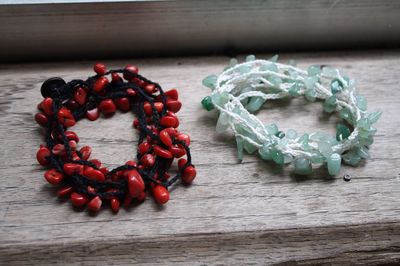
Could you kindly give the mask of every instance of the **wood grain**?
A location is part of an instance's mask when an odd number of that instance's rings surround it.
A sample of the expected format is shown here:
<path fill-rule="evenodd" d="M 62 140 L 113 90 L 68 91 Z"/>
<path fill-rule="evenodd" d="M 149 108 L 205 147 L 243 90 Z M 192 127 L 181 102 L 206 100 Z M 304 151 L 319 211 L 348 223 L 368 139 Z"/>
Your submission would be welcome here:
<path fill-rule="evenodd" d="M 179 114 L 182 130 L 191 134 L 194 163 L 198 170 L 198 177 L 191 187 L 176 186 L 172 189 L 170 203 L 161 208 L 150 200 L 114 215 L 107 209 L 94 216 L 72 209 L 69 203 L 58 200 L 55 196 L 55 190 L 42 178 L 44 169 L 36 164 L 35 155 L 38 145 L 43 141 L 38 127 L 33 121 L 36 105 L 41 100 L 39 89 L 42 81 L 51 76 L 60 76 L 66 79 L 83 78 L 89 76 L 92 62 L 0 65 L 0 134 L 1 138 L 0 163 L 0 265 L 49 264 L 81 264 L 90 265 L 115 264 L 166 264 L 187 265 L 224 264 L 298 264 L 302 265 L 327 264 L 359 265 L 364 264 L 400 263 L 400 155 L 399 151 L 400 125 L 398 114 L 400 110 L 399 74 L 400 70 L 400 51 L 379 51 L 294 54 L 283 54 L 282 61 L 295 58 L 301 67 L 313 64 L 328 64 L 343 68 L 358 81 L 358 91 L 368 99 L 369 110 L 382 110 L 384 115 L 377 124 L 378 132 L 371 150 L 371 158 L 359 167 L 344 167 L 340 176 L 329 178 L 325 168 L 317 169 L 314 174 L 306 178 L 292 175 L 290 166 L 282 168 L 260 160 L 256 155 L 246 155 L 242 164 L 237 163 L 235 145 L 231 133 L 217 134 L 214 129 L 216 120 L 215 113 L 202 110 L 199 102 L 209 91 L 200 84 L 204 76 L 221 71 L 229 59 L 224 57 L 207 57 L 112 61 L 106 62 L 110 67 L 120 67 L 128 63 L 138 64 L 145 76 L 158 82 L 165 88 L 178 87 L 184 106 Z M 110 166 L 116 166 L 134 157 L 137 137 L 131 126 L 132 114 L 118 114 L 111 119 L 102 119 L 95 122 L 80 121 L 74 129 L 81 138 L 80 145 L 89 144 L 94 148 L 93 158 L 98 158 Z M 308 104 L 300 100 L 267 103 L 259 116 L 265 123 L 275 121 L 282 130 L 293 128 L 301 132 L 320 131 L 334 132 L 336 116 L 325 116 L 319 103 Z M 352 182 L 344 182 L 341 176 L 346 173 L 352 174 Z"/>

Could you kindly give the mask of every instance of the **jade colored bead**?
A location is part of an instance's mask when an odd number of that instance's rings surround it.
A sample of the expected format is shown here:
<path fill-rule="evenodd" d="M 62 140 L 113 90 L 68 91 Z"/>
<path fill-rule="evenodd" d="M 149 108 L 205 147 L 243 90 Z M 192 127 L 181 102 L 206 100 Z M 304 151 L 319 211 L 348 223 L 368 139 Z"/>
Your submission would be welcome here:
<path fill-rule="evenodd" d="M 330 175 L 336 175 L 340 173 L 341 161 L 341 156 L 337 153 L 333 153 L 327 160 L 328 171 Z"/>
<path fill-rule="evenodd" d="M 274 135 L 278 132 L 278 128 L 276 124 L 272 124 L 265 126 L 265 127 L 267 131 L 270 135 Z"/>
<path fill-rule="evenodd" d="M 279 57 L 279 55 L 275 55 L 273 56 L 269 59 L 267 60 L 273 62 L 277 62 L 277 61 Z"/>
<path fill-rule="evenodd" d="M 238 70 L 241 74 L 245 74 L 251 71 L 251 68 L 249 66 L 243 65 L 239 67 Z"/>
<path fill-rule="evenodd" d="M 323 67 L 322 71 L 322 75 L 330 78 L 336 78 L 340 75 L 339 74 L 338 70 L 330 67 Z"/>
<path fill-rule="evenodd" d="M 259 110 L 261 108 L 265 101 L 262 97 L 251 97 L 250 101 L 249 102 L 246 107 L 246 109 L 250 112 L 255 112 Z"/>
<path fill-rule="evenodd" d="M 215 89 L 217 78 L 217 76 L 215 75 L 210 75 L 203 79 L 202 84 L 207 87 L 213 90 L 214 89 Z"/>
<path fill-rule="evenodd" d="M 309 148 L 309 136 L 308 134 L 304 134 L 300 137 L 299 142 L 301 146 L 304 150 L 308 150 Z"/>
<path fill-rule="evenodd" d="M 307 175 L 312 173 L 312 167 L 311 162 L 309 159 L 303 158 L 297 158 L 294 162 L 294 164 L 295 170 L 293 171 L 297 174 L 302 175 Z"/>
<path fill-rule="evenodd" d="M 242 161 L 243 160 L 243 156 L 244 142 L 242 137 L 237 136 L 236 138 L 237 148 L 238 157 L 239 161 Z"/>
<path fill-rule="evenodd" d="M 271 152 L 271 156 L 274 162 L 281 165 L 284 164 L 284 156 L 281 151 L 280 151 L 276 149 L 272 149 Z"/>
<path fill-rule="evenodd" d="M 278 138 L 282 138 L 281 139 L 285 137 L 285 133 L 283 131 L 279 131 L 274 135 L 277 136 Z"/>
<path fill-rule="evenodd" d="M 264 144 L 258 151 L 260 155 L 263 160 L 271 160 L 272 158 L 271 152 L 269 146 L 270 145 Z"/>
<path fill-rule="evenodd" d="M 367 148 L 363 146 L 361 148 L 360 146 L 357 150 L 357 153 L 361 158 L 366 159 L 370 157 L 369 154 L 369 152 L 368 148 Z"/>
<path fill-rule="evenodd" d="M 365 111 L 367 108 L 367 103 L 364 97 L 359 95 L 357 96 L 356 97 L 356 101 L 357 105 L 360 110 Z"/>
<path fill-rule="evenodd" d="M 214 109 L 214 105 L 213 104 L 210 96 L 206 96 L 201 102 L 202 105 L 205 110 L 209 111 L 213 109 Z"/>
<path fill-rule="evenodd" d="M 269 62 L 268 62 L 264 64 L 260 67 L 260 71 L 265 71 L 278 72 L 279 69 L 278 68 L 276 65 L 276 64 Z"/>
<path fill-rule="evenodd" d="M 370 113 L 367 117 L 367 118 L 370 122 L 372 124 L 376 123 L 379 119 L 382 113 L 380 112 L 372 112 L 374 113 Z"/>
<path fill-rule="evenodd" d="M 247 61 L 245 62 L 249 62 L 257 60 L 256 59 L 255 55 L 248 55 L 245 60 Z"/>
<path fill-rule="evenodd" d="M 339 141 L 341 141 L 348 138 L 351 134 L 350 129 L 345 125 L 341 123 L 338 123 L 336 129 L 337 129 L 336 138 Z"/>
<path fill-rule="evenodd" d="M 317 65 L 313 65 L 311 66 L 307 69 L 308 75 L 309 76 L 316 76 L 320 74 L 321 72 L 321 67 Z"/>
<path fill-rule="evenodd" d="M 336 79 L 331 82 L 331 92 L 334 94 L 338 93 L 343 90 L 343 86 L 342 82 L 341 82 L 337 79 Z"/>
<path fill-rule="evenodd" d="M 340 118 L 341 118 L 345 120 L 351 124 L 354 124 L 354 118 L 350 111 L 347 109 L 345 108 L 339 111 L 339 113 Z"/>
<path fill-rule="evenodd" d="M 323 156 L 320 154 L 312 154 L 311 159 L 312 163 L 317 164 L 321 164 L 323 163 L 325 159 L 324 156 Z"/>
<path fill-rule="evenodd" d="M 348 165 L 355 166 L 360 162 L 361 158 L 355 150 L 351 150 L 344 154 L 342 156 L 344 163 L 346 163 Z"/>
<path fill-rule="evenodd" d="M 229 101 L 229 94 L 227 92 L 223 92 L 221 93 L 216 93 L 211 95 L 211 99 L 213 104 L 222 107 Z"/>
<path fill-rule="evenodd" d="M 329 158 L 331 155 L 333 151 L 332 152 L 332 147 L 330 143 L 326 142 L 319 142 L 318 144 L 318 148 L 321 153 L 325 158 Z"/>
<path fill-rule="evenodd" d="M 258 149 L 258 148 L 251 143 L 247 141 L 244 141 L 244 151 L 245 149 L 247 153 L 252 154 Z"/>
<path fill-rule="evenodd" d="M 305 93 L 305 97 L 307 101 L 311 102 L 315 102 L 316 98 L 316 93 L 314 88 L 310 88 L 312 89 L 307 89 Z"/>
<path fill-rule="evenodd" d="M 230 123 L 230 118 L 228 114 L 224 112 L 221 112 L 218 119 L 216 126 L 216 131 L 219 133 L 224 132 L 229 127 Z"/>
<path fill-rule="evenodd" d="M 291 96 L 296 97 L 300 95 L 299 90 L 300 92 L 301 87 L 302 88 L 300 84 L 296 82 L 297 83 L 293 83 L 293 84 L 288 90 L 288 92 Z"/>
<path fill-rule="evenodd" d="M 297 136 L 297 132 L 295 130 L 291 129 L 289 129 L 286 134 L 287 138 L 291 139 L 295 139 Z"/>
<path fill-rule="evenodd" d="M 304 82 L 305 86 L 308 90 L 313 89 L 315 85 L 318 81 L 318 77 L 314 76 L 310 77 L 307 77 Z"/>

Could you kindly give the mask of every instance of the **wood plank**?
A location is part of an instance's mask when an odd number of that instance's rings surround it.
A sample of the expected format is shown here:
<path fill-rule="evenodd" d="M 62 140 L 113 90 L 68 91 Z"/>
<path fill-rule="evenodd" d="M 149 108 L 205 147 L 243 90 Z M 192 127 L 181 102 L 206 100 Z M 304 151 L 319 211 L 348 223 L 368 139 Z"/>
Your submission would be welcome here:
<path fill-rule="evenodd" d="M 191 187 L 176 186 L 172 189 L 170 202 L 160 209 L 151 199 L 113 215 L 108 209 L 95 216 L 73 210 L 68 202 L 61 202 L 55 197 L 53 188 L 46 184 L 42 176 L 44 171 L 35 161 L 36 149 L 42 141 L 39 128 L 32 120 L 36 105 L 40 100 L 39 88 L 42 81 L 56 75 L 68 79 L 90 76 L 91 62 L 76 62 L 0 65 L 0 129 L 2 149 L 0 155 L 0 264 L 51 264 L 55 263 L 120 264 L 134 263 L 147 264 L 249 264 L 286 263 L 313 264 L 318 263 L 357 264 L 400 263 L 400 156 L 398 145 L 400 133 L 398 75 L 400 68 L 400 51 L 379 51 L 294 54 L 284 54 L 282 62 L 294 57 L 302 68 L 311 64 L 329 64 L 343 68 L 359 82 L 358 91 L 368 99 L 369 110 L 383 110 L 383 115 L 377 126 L 378 132 L 371 150 L 371 158 L 359 167 L 344 167 L 340 176 L 329 178 L 325 169 L 319 169 L 308 178 L 299 178 L 291 173 L 291 167 L 279 168 L 252 155 L 245 155 L 244 162 L 238 165 L 232 133 L 218 134 L 214 131 L 216 119 L 215 113 L 202 110 L 199 102 L 209 91 L 200 84 L 205 75 L 220 72 L 229 59 L 225 57 L 205 57 L 128 60 L 105 62 L 112 67 L 120 67 L 128 63 L 138 64 L 145 76 L 158 82 L 165 88 L 178 87 L 184 106 L 179 114 L 182 130 L 191 134 L 193 158 L 198 170 L 198 177 Z M 118 114 L 111 119 L 102 119 L 95 122 L 81 121 L 74 128 L 81 138 L 80 144 L 90 144 L 94 150 L 93 155 L 112 167 L 134 157 L 137 135 L 131 127 L 132 114 Z M 303 132 L 317 130 L 333 132 L 337 118 L 323 116 L 321 103 L 308 104 L 300 99 L 289 102 L 267 103 L 259 117 L 266 122 L 276 121 L 283 130 L 290 128 Z M 341 177 L 347 172 L 353 176 L 352 182 L 344 182 Z"/>

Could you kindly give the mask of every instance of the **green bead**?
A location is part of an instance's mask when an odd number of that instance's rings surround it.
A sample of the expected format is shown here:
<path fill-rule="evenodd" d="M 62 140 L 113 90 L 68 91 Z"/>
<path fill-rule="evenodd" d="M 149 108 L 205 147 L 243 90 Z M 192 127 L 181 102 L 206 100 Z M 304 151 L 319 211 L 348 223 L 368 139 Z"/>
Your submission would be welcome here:
<path fill-rule="evenodd" d="M 351 134 L 350 129 L 345 125 L 341 123 L 338 123 L 336 129 L 337 129 L 336 138 L 339 141 L 341 141 L 348 138 Z"/>
<path fill-rule="evenodd" d="M 363 111 L 365 111 L 367 108 L 367 103 L 364 97 L 359 95 L 357 96 L 356 97 L 356 103 L 359 109 Z"/>
<path fill-rule="evenodd" d="M 224 132 L 229 127 L 230 123 L 230 118 L 228 114 L 224 112 L 221 112 L 217 121 L 216 127 L 216 131 L 219 133 Z"/>
<path fill-rule="evenodd" d="M 328 171 L 330 175 L 336 175 L 340 173 L 341 161 L 341 156 L 337 153 L 333 153 L 327 160 Z"/>
<path fill-rule="evenodd" d="M 209 111 L 213 109 L 214 109 L 214 105 L 213 104 L 210 96 L 206 96 L 201 102 L 202 105 L 205 110 Z"/>
<path fill-rule="evenodd" d="M 237 148 L 237 152 L 239 161 L 242 161 L 243 160 L 243 156 L 244 142 L 242 137 L 237 136 L 236 138 Z"/>
<path fill-rule="evenodd" d="M 322 70 L 322 75 L 327 77 L 330 78 L 336 78 L 340 75 L 339 74 L 338 70 L 330 67 L 323 67 Z"/>
<path fill-rule="evenodd" d="M 232 58 L 230 61 L 230 67 L 233 67 L 238 64 L 238 60 L 236 58 Z"/>
<path fill-rule="evenodd" d="M 277 61 L 279 57 L 279 55 L 275 55 L 273 56 L 269 59 L 267 60 L 273 62 L 277 62 Z"/>
<path fill-rule="evenodd" d="M 295 130 L 291 129 L 289 129 L 286 134 L 287 138 L 290 139 L 295 139 L 297 136 L 297 132 Z"/>
<path fill-rule="evenodd" d="M 310 102 L 314 102 L 316 99 L 316 93 L 314 88 L 306 90 L 305 95 L 306 100 Z"/>
<path fill-rule="evenodd" d="M 325 158 L 325 157 L 320 154 L 314 153 L 316 154 L 312 154 L 311 159 L 312 163 L 317 164 L 322 164 L 324 162 Z"/>
<path fill-rule="evenodd" d="M 350 123 L 350 124 L 354 125 L 354 117 L 348 109 L 344 108 L 339 111 L 339 116 L 343 119 Z"/>
<path fill-rule="evenodd" d="M 294 162 L 294 164 L 295 170 L 293 171 L 297 174 L 302 175 L 307 175 L 312 173 L 312 167 L 311 162 L 309 159 L 303 158 L 297 158 Z"/>
<path fill-rule="evenodd" d="M 332 80 L 331 85 L 331 91 L 334 95 L 335 94 L 343 90 L 343 86 L 342 82 L 337 79 L 333 79 L 335 80 Z"/>
<path fill-rule="evenodd" d="M 276 149 L 272 149 L 271 152 L 271 156 L 274 162 L 280 165 L 284 164 L 284 157 L 281 151 L 280 151 Z"/>
<path fill-rule="evenodd" d="M 217 80 L 217 76 L 215 75 L 211 75 L 207 76 L 207 77 L 203 79 L 202 84 L 207 87 L 213 90 L 215 89 L 216 84 Z"/>
<path fill-rule="evenodd" d="M 321 72 L 321 67 L 317 65 L 313 65 L 309 67 L 308 66 L 307 73 L 308 71 L 308 76 L 316 76 L 320 74 Z"/>
<path fill-rule="evenodd" d="M 293 162 L 294 159 L 293 156 L 284 154 L 284 164 L 288 164 L 292 162 Z"/>
<path fill-rule="evenodd" d="M 269 78 L 268 76 L 268 80 L 274 85 L 272 86 L 278 87 L 280 87 L 278 86 L 282 83 L 282 79 L 278 77 L 274 76 L 270 76 Z"/>
<path fill-rule="evenodd" d="M 294 68 L 297 64 L 295 60 L 291 59 L 290 59 L 288 63 L 290 66 L 294 66 Z"/>
<path fill-rule="evenodd" d="M 288 90 L 288 92 L 291 96 L 296 97 L 300 95 L 300 93 L 299 92 L 302 87 L 298 82 L 294 83 L 293 83 L 291 87 Z"/>
<path fill-rule="evenodd" d="M 315 85 L 318 81 L 318 77 L 314 76 L 310 77 L 307 77 L 304 82 L 306 89 L 311 90 L 309 89 L 313 89 Z"/>
<path fill-rule="evenodd" d="M 244 141 L 244 151 L 245 149 L 247 153 L 252 154 L 258 149 L 258 148 L 251 143 L 247 141 Z"/>
<path fill-rule="evenodd" d="M 308 134 L 304 134 L 300 137 L 299 141 L 300 145 L 301 145 L 302 149 L 307 150 L 309 149 L 309 136 Z"/>
<path fill-rule="evenodd" d="M 348 165 L 355 166 L 360 162 L 361 158 L 358 154 L 356 150 L 351 150 L 346 153 L 342 155 L 343 161 Z"/>
<path fill-rule="evenodd" d="M 319 142 L 318 144 L 318 148 L 321 153 L 325 158 L 329 158 L 331 155 L 333 151 L 332 152 L 332 147 L 330 143 L 326 142 Z"/>
<path fill-rule="evenodd" d="M 268 62 L 264 64 L 260 67 L 260 71 L 265 71 L 278 72 L 279 70 L 277 66 L 275 66 L 277 65 L 271 62 Z"/>
<path fill-rule="evenodd" d="M 358 127 L 362 129 L 369 130 L 369 129 L 371 125 L 370 121 L 366 118 L 361 118 L 361 119 L 357 121 L 357 127 Z"/>
<path fill-rule="evenodd" d="M 249 102 L 246 106 L 246 108 L 249 112 L 253 112 L 252 113 L 257 111 L 261 108 L 265 101 L 262 97 L 251 97 L 250 101 Z"/>
<path fill-rule="evenodd" d="M 369 157 L 369 152 L 368 148 L 364 147 L 366 146 L 362 146 L 360 147 L 356 150 L 358 155 L 362 158 L 365 159 L 369 158 L 370 156 Z"/>
<path fill-rule="evenodd" d="M 256 59 L 255 55 L 248 55 L 245 60 L 247 61 L 245 62 L 249 62 L 257 60 Z"/>
<path fill-rule="evenodd" d="M 333 112 L 336 108 L 336 96 L 334 95 L 331 96 L 325 99 L 323 106 L 323 108 L 325 112 L 329 113 Z"/>
<path fill-rule="evenodd" d="M 271 151 L 269 147 L 270 146 L 266 144 L 262 144 L 264 145 L 260 148 L 259 147 L 258 153 L 259 151 L 260 157 L 264 160 L 271 160 L 272 158 Z"/>
<path fill-rule="evenodd" d="M 372 124 L 376 123 L 379 119 L 382 113 L 383 112 L 374 112 L 369 114 L 368 114 L 367 118 L 370 122 Z"/>
<path fill-rule="evenodd" d="M 265 127 L 267 131 L 270 135 L 274 135 L 278 132 L 278 128 L 276 124 L 272 124 L 265 126 Z"/>
<path fill-rule="evenodd" d="M 279 131 L 275 133 L 275 137 L 276 135 L 277 137 L 282 139 L 283 138 L 285 137 L 285 133 L 283 131 Z"/>
<path fill-rule="evenodd" d="M 211 99 L 213 104 L 222 107 L 229 101 L 229 93 L 227 92 L 223 92 L 221 93 L 216 93 L 211 95 Z"/>
<path fill-rule="evenodd" d="M 251 71 L 251 67 L 244 65 L 243 65 L 239 67 L 238 70 L 241 74 L 245 74 L 250 72 Z"/>

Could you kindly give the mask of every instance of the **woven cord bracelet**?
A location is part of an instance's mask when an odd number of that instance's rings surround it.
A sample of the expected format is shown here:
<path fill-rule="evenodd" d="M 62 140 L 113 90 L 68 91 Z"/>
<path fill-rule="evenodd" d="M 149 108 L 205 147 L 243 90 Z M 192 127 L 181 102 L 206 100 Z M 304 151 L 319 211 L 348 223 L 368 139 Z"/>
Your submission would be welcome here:
<path fill-rule="evenodd" d="M 175 114 L 181 109 L 181 104 L 178 100 L 178 92 L 174 89 L 164 92 L 159 84 L 153 82 L 138 74 L 138 67 L 130 65 L 123 69 L 107 71 L 104 64 L 98 63 L 93 67 L 97 75 L 90 77 L 86 80 L 73 80 L 67 83 L 62 78 L 51 78 L 45 81 L 40 89 L 44 99 L 38 106 L 40 112 L 35 115 L 35 120 L 44 128 L 46 145 L 41 145 L 37 153 L 37 160 L 42 165 L 51 167 L 43 175 L 50 184 L 59 186 L 58 196 L 69 196 L 73 205 L 77 207 L 87 206 L 89 210 L 95 212 L 99 211 L 104 202 L 109 203 L 113 212 L 118 212 L 122 201 L 127 207 L 133 200 L 142 201 L 146 198 L 147 191 L 151 191 L 154 198 L 159 204 L 165 204 L 169 199 L 168 188 L 180 178 L 184 184 L 190 184 L 196 176 L 196 171 L 191 161 L 189 136 L 178 131 L 179 120 Z M 92 150 L 89 146 L 77 147 L 79 139 L 76 133 L 67 129 L 75 124 L 77 120 L 85 117 L 93 122 L 102 114 L 107 117 L 112 116 L 118 109 L 123 112 L 133 111 L 137 117 L 132 124 L 139 132 L 137 161 L 128 161 L 123 165 L 110 170 L 102 165 L 98 159 L 89 159 Z M 173 178 L 167 173 L 174 159 L 178 157 L 178 172 Z M 107 75 L 111 76 L 111 82 L 107 79 Z M 186 155 L 186 159 L 180 158 Z"/>
<path fill-rule="evenodd" d="M 339 174 L 342 159 L 348 165 L 357 165 L 361 160 L 370 157 L 368 148 L 373 142 L 373 138 L 377 130 L 372 125 L 380 118 L 381 112 L 366 113 L 367 105 L 365 99 L 355 93 L 355 81 L 344 75 L 337 69 L 326 66 L 311 66 L 305 71 L 294 66 L 294 61 L 291 65 L 277 63 L 278 55 L 268 60 L 256 60 L 255 56 L 251 55 L 246 58 L 246 62 L 239 64 L 236 59 L 231 59 L 231 64 L 218 76 L 212 75 L 205 78 L 202 84 L 212 89 L 211 95 L 206 97 L 202 100 L 203 107 L 209 111 L 215 108 L 220 112 L 216 127 L 217 132 L 222 132 L 229 128 L 233 129 L 236 139 L 239 160 L 243 159 L 243 150 L 251 154 L 257 151 L 263 160 L 272 160 L 279 165 L 293 163 L 295 173 L 306 175 L 311 173 L 313 164 L 327 164 L 329 175 L 335 175 Z M 330 113 L 338 110 L 341 121 L 337 126 L 337 132 L 335 137 L 322 132 L 299 134 L 291 128 L 286 132 L 280 131 L 275 124 L 264 125 L 253 113 L 257 112 L 267 100 L 299 97 L 303 95 L 308 102 L 323 100 L 323 108 L 325 112 Z"/>

